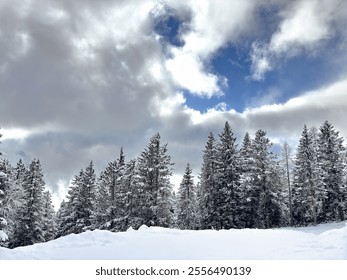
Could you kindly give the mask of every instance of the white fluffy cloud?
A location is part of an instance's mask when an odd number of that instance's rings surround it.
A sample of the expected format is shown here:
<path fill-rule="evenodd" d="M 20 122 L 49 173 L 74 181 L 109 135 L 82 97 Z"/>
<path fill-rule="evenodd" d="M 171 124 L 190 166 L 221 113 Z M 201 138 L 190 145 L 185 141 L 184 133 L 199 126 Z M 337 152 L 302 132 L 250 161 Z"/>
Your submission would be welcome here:
<path fill-rule="evenodd" d="M 304 0 L 289 2 L 289 6 L 280 13 L 281 21 L 276 32 L 271 37 L 269 43 L 259 42 L 253 43 L 251 55 L 252 63 L 252 78 L 255 80 L 262 80 L 267 72 L 275 68 L 278 61 L 292 57 L 305 51 L 310 55 L 314 55 L 315 51 L 323 43 L 337 32 L 338 26 L 334 25 L 338 15 L 339 10 L 347 4 L 343 1 L 339 0 L 312 0 L 308 1 Z"/>
<path fill-rule="evenodd" d="M 220 76 L 209 69 L 208 64 L 213 55 L 221 48 L 230 43 L 237 41 L 252 25 L 252 16 L 257 3 L 253 1 L 226 1 L 222 3 L 210 0 L 192 1 L 181 0 L 177 1 L 166 0 L 165 3 L 176 13 L 180 14 L 188 10 L 190 15 L 180 36 L 184 46 L 171 48 L 171 58 L 167 61 L 166 65 L 173 78 L 177 85 L 187 90 L 196 95 L 210 97 L 223 94 L 221 87 L 226 86 L 227 82 L 226 78 Z"/>

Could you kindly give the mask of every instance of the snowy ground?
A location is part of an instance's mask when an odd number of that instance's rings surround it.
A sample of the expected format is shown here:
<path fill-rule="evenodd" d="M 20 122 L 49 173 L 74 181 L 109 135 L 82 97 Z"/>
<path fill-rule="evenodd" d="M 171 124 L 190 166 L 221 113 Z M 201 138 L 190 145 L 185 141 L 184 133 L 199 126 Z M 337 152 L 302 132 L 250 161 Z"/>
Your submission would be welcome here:
<path fill-rule="evenodd" d="M 0 248 L 0 259 L 42 259 L 46 260 L 67 259 L 78 259 L 82 260 L 97 259 L 151 260 L 204 259 L 259 259 L 263 260 L 278 259 L 296 260 L 307 259 L 318 259 L 325 260 L 334 259 L 347 260 L 347 222 L 341 222 L 306 228 L 291 228 L 260 230 L 256 229 L 228 230 L 215 231 L 211 230 L 197 231 L 157 228 L 159 227 L 148 228 L 144 226 L 137 231 L 131 230 L 127 232 L 119 233 L 97 230 L 76 235 L 72 234 L 50 242 L 12 249 Z"/>

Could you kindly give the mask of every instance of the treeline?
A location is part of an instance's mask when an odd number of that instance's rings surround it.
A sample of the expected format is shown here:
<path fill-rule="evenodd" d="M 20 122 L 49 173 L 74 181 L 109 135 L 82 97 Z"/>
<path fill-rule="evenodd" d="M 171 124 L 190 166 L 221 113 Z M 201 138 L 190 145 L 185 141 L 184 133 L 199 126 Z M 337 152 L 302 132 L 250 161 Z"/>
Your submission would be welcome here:
<path fill-rule="evenodd" d="M 0 231 L 4 237 L 1 246 L 15 247 L 46 241 L 72 233 L 79 233 L 87 230 L 100 229 L 115 231 L 124 231 L 131 227 L 136 229 L 144 224 L 148 226 L 173 227 L 184 229 L 268 228 L 287 226 L 304 226 L 328 222 L 345 220 L 347 213 L 346 165 L 347 161 L 343 138 L 327 120 L 318 128 L 308 128 L 305 124 L 295 155 L 287 143 L 283 143 L 281 154 L 277 155 L 273 151 L 272 144 L 265 131 L 259 129 L 252 138 L 247 132 L 239 145 L 231 128 L 226 121 L 223 131 L 216 137 L 210 132 L 203 153 L 203 160 L 197 184 L 194 183 L 192 167 L 188 163 L 177 193 L 174 192 L 170 179 L 173 167 L 166 144 L 162 144 L 159 132 L 154 135 L 138 158 L 127 161 L 122 148 L 118 158 L 108 164 L 100 174 L 96 174 L 92 162 L 74 177 L 66 198 L 62 203 L 58 213 L 54 214 L 49 192 L 44 190 L 44 185 L 40 162 L 36 159 L 26 168 L 21 160 L 14 169 L 4 158 L 0 164 Z"/>

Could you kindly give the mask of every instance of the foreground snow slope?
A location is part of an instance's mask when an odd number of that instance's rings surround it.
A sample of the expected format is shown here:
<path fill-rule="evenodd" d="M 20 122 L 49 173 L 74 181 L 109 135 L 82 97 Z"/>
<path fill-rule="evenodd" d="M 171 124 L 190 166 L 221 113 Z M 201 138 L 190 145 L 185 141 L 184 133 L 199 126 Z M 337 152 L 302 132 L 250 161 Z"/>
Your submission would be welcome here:
<path fill-rule="evenodd" d="M 82 233 L 77 235 L 73 234 L 45 243 L 13 249 L 0 248 L 0 259 L 84 259 L 161 259 L 165 260 L 174 259 L 291 259 L 347 259 L 347 222 L 341 222 L 306 228 L 292 228 L 260 230 L 256 229 L 228 230 L 215 231 L 211 230 L 197 231 L 157 228 L 159 227 L 148 228 L 144 226 L 137 231 L 131 230 L 127 232 L 117 233 L 98 230 Z"/>

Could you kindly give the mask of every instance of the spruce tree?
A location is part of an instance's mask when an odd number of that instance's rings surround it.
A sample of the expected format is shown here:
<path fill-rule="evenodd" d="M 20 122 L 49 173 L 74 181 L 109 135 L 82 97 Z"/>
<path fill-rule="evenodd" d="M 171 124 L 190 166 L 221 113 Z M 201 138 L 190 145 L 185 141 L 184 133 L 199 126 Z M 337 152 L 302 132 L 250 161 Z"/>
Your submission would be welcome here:
<path fill-rule="evenodd" d="M 34 159 L 30 164 L 25 174 L 23 183 L 24 191 L 24 202 L 20 210 L 20 215 L 18 221 L 17 220 L 18 225 L 15 230 L 14 237 L 11 247 L 24 246 L 46 241 L 45 240 L 44 233 L 44 201 L 43 196 L 45 183 L 43 179 L 43 174 L 40 162 L 39 160 Z"/>
<path fill-rule="evenodd" d="M 94 169 L 93 162 L 91 161 L 84 171 L 81 172 L 80 175 L 75 183 L 77 187 L 77 200 L 75 204 L 75 209 L 77 216 L 76 225 L 76 229 L 75 234 L 89 229 L 93 229 L 93 224 L 95 212 L 94 211 L 95 196 L 96 186 L 96 177 Z"/>
<path fill-rule="evenodd" d="M 255 159 L 252 144 L 252 140 L 250 137 L 247 131 L 243 139 L 242 146 L 240 150 L 240 170 L 241 168 L 240 183 L 241 203 L 239 204 L 240 218 L 240 222 L 242 223 L 242 227 L 251 228 L 255 227 L 257 223 L 260 219 L 258 205 L 259 207 L 258 191 L 254 188 L 254 184 L 255 170 L 254 172 L 255 164 Z"/>
<path fill-rule="evenodd" d="M 197 208 L 196 191 L 192 174 L 192 170 L 188 162 L 186 167 L 184 175 L 178 191 L 177 204 L 177 224 L 178 228 L 183 229 L 196 229 L 197 225 Z"/>
<path fill-rule="evenodd" d="M 222 229 L 222 217 L 217 204 L 219 192 L 218 187 L 218 182 L 217 171 L 218 165 L 216 145 L 216 141 L 212 132 L 210 132 L 205 148 L 203 152 L 203 161 L 200 176 L 200 189 L 199 193 L 198 202 L 200 222 L 200 229 Z"/>
<path fill-rule="evenodd" d="M 167 153 L 167 144 L 162 146 L 160 142 L 160 134 L 157 133 L 151 138 L 149 143 L 138 159 L 138 165 L 140 194 L 140 202 L 141 212 L 139 215 L 147 226 L 156 226 L 169 227 L 173 226 L 174 221 L 172 191 L 172 186 L 170 182 L 170 178 L 172 174 L 172 167 L 171 158 Z"/>
<path fill-rule="evenodd" d="M 263 228 L 268 228 L 281 225 L 282 219 L 282 211 L 283 207 L 281 204 L 281 200 L 279 196 L 281 189 L 278 167 L 275 154 L 271 150 L 272 144 L 266 136 L 266 132 L 260 129 L 256 133 L 252 144 L 254 155 L 254 161 L 253 187 L 257 195 L 256 203 L 258 203 L 260 218 L 257 222 L 256 227 Z"/>
<path fill-rule="evenodd" d="M 319 172 L 318 170 L 316 148 L 313 134 L 309 132 L 306 124 L 303 129 L 297 150 L 294 166 L 293 195 L 293 217 L 295 225 L 302 225 L 317 224 L 319 212 L 321 208 L 320 201 L 321 200 L 320 193 L 318 189 L 319 183 Z"/>
<path fill-rule="evenodd" d="M 67 201 L 64 205 L 64 209 L 59 213 L 59 222 L 58 237 L 72 233 L 80 233 L 84 231 L 94 229 L 95 227 L 95 207 L 96 195 L 96 177 L 92 160 L 85 170 L 81 170 L 78 175 L 76 175 L 68 192 Z"/>
<path fill-rule="evenodd" d="M 292 149 L 290 145 L 286 142 L 282 145 L 281 154 L 281 166 L 282 184 L 286 187 L 287 191 L 285 195 L 284 196 L 286 199 L 288 207 L 288 215 L 289 225 L 292 226 L 293 224 L 293 217 L 292 186 L 292 178 L 291 173 L 292 175 L 293 162 Z"/>
<path fill-rule="evenodd" d="M 223 131 L 219 136 L 220 140 L 217 146 L 217 172 L 218 194 L 216 194 L 216 203 L 219 207 L 217 209 L 219 213 L 221 223 L 220 228 L 228 229 L 238 227 L 240 223 L 238 220 L 239 216 L 238 209 L 240 198 L 240 193 L 239 189 L 240 181 L 239 155 L 237 149 L 236 138 L 228 122 L 226 122 Z"/>
<path fill-rule="evenodd" d="M 56 225 L 55 220 L 56 220 L 54 208 L 52 202 L 52 196 L 51 194 L 48 190 L 44 192 L 43 201 L 44 199 L 44 204 L 43 209 L 44 207 L 43 216 L 43 227 L 44 237 L 45 241 L 53 240 L 56 234 Z"/>
<path fill-rule="evenodd" d="M 346 192 L 343 180 L 345 171 L 344 158 L 345 149 L 343 143 L 343 138 L 339 136 L 339 134 L 329 122 L 325 121 L 319 130 L 318 139 L 318 150 L 319 180 L 319 188 L 322 193 L 322 209 L 318 218 L 319 223 L 320 222 L 341 221 L 345 219 L 344 211 L 345 206 Z"/>
<path fill-rule="evenodd" d="M 240 185 L 242 193 L 241 196 L 242 199 L 241 206 L 242 211 L 240 215 L 245 227 L 256 228 L 268 228 L 281 226 L 284 222 L 284 209 L 283 200 L 281 196 L 281 181 L 279 175 L 279 169 L 275 155 L 271 150 L 272 144 L 266 136 L 266 132 L 260 129 L 255 133 L 255 137 L 252 141 L 246 132 L 241 150 L 241 173 Z"/>
<path fill-rule="evenodd" d="M 124 224 L 123 230 L 126 230 L 130 227 L 136 229 L 140 227 L 144 222 L 142 213 L 144 205 L 143 201 L 144 197 L 144 190 L 141 177 L 139 171 L 137 162 L 134 158 L 126 164 L 122 178 L 121 183 L 125 191 L 125 195 L 124 199 L 125 203 L 125 208 L 124 210 L 126 214 Z"/>
<path fill-rule="evenodd" d="M 6 173 L 4 173 L 0 168 L 0 246 L 2 242 L 6 242 L 8 240 L 7 227 L 7 221 L 5 218 L 6 213 L 5 212 L 5 201 L 4 203 L 5 198 L 6 186 L 5 188 Z M 2 154 L 0 150 L 0 152 L 0 161 Z M 2 137 L 1 133 L 0 135 L 0 139 Z"/>

